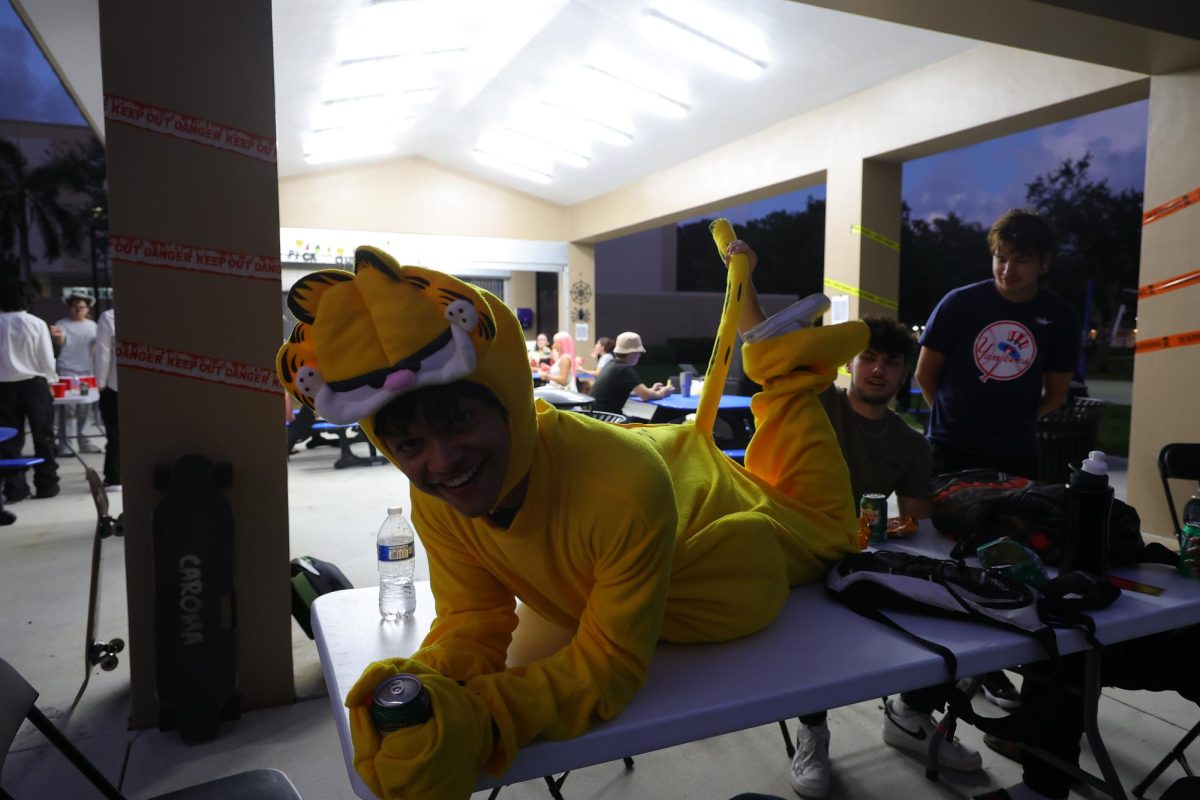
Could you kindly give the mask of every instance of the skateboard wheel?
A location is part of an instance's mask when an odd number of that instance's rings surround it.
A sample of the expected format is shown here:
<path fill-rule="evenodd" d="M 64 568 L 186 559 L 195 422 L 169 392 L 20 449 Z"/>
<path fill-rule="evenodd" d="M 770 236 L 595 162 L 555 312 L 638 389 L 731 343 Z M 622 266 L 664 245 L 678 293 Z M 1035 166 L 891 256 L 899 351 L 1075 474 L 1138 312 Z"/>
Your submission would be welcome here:
<path fill-rule="evenodd" d="M 100 660 L 100 665 L 103 671 L 112 671 L 116 669 L 119 663 L 117 657 L 113 655 L 109 655 Z"/>
<path fill-rule="evenodd" d="M 109 643 L 109 647 L 114 654 L 122 652 L 125 644 L 122 638 L 114 638 Z"/>
<path fill-rule="evenodd" d="M 157 491 L 165 491 L 169 488 L 171 473 L 171 466 L 164 464 L 156 464 L 153 469 L 153 488 Z"/>
<path fill-rule="evenodd" d="M 216 486 L 223 489 L 230 488 L 232 484 L 232 464 L 225 462 L 213 464 L 213 475 Z"/>

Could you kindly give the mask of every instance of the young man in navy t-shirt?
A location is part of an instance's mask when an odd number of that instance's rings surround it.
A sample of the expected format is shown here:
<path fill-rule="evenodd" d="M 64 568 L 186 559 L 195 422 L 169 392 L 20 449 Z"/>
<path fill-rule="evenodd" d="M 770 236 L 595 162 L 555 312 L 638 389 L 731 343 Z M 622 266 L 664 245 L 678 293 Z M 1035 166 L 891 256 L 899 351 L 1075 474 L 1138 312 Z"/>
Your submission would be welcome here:
<path fill-rule="evenodd" d="M 1079 319 L 1074 309 L 1057 294 L 1040 285 L 1056 252 L 1056 236 L 1048 224 L 1034 212 L 1014 208 L 1000 217 L 987 233 L 993 260 L 993 278 L 950 291 L 938 304 L 926 325 L 915 378 L 932 412 L 929 430 L 933 474 L 971 468 L 992 468 L 1036 478 L 1038 461 L 1036 419 L 1059 408 L 1066 397 L 1079 350 Z"/>

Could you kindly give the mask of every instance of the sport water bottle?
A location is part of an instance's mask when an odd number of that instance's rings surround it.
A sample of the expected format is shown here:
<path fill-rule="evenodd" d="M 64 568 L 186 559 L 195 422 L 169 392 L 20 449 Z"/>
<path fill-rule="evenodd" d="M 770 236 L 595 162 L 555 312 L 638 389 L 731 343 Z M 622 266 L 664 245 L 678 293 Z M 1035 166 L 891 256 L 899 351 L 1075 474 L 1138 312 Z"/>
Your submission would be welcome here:
<path fill-rule="evenodd" d="M 379 595 L 379 608 L 382 619 L 392 621 L 410 618 L 415 611 L 416 603 L 414 580 L 415 572 L 415 539 L 413 530 L 400 507 L 388 508 L 388 515 L 378 532 L 377 541 L 377 555 L 380 580 Z"/>
<path fill-rule="evenodd" d="M 1078 468 L 1069 464 L 1070 479 L 1066 487 L 1064 544 L 1059 566 L 1061 572 L 1080 570 L 1099 576 L 1107 575 L 1110 522 L 1110 516 L 1114 492 L 1109 480 L 1105 453 L 1093 450 Z"/>

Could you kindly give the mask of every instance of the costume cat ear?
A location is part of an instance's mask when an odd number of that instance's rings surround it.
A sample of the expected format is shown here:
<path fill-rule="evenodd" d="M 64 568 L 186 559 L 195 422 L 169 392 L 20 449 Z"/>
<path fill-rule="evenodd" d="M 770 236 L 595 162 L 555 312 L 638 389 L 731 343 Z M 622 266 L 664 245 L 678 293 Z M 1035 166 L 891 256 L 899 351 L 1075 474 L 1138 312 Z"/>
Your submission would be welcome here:
<path fill-rule="evenodd" d="M 300 323 L 312 324 L 315 319 L 316 311 L 323 293 L 335 284 L 353 280 L 353 274 L 347 271 L 330 269 L 312 273 L 298 280 L 289 293 L 287 303 L 289 309 Z"/>

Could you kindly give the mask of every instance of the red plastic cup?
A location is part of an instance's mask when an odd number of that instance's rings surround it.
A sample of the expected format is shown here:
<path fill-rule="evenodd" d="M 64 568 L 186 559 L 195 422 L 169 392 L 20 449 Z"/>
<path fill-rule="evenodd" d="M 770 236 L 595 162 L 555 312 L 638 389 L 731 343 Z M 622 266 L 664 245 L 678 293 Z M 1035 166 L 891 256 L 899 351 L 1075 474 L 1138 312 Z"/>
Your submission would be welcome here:
<path fill-rule="evenodd" d="M 98 388 L 97 383 L 95 376 L 83 376 L 80 381 L 87 384 L 86 385 L 93 389 Z"/>
<path fill-rule="evenodd" d="M 51 386 L 54 398 L 61 398 L 65 397 L 66 391 L 66 387 L 61 380 Z"/>

